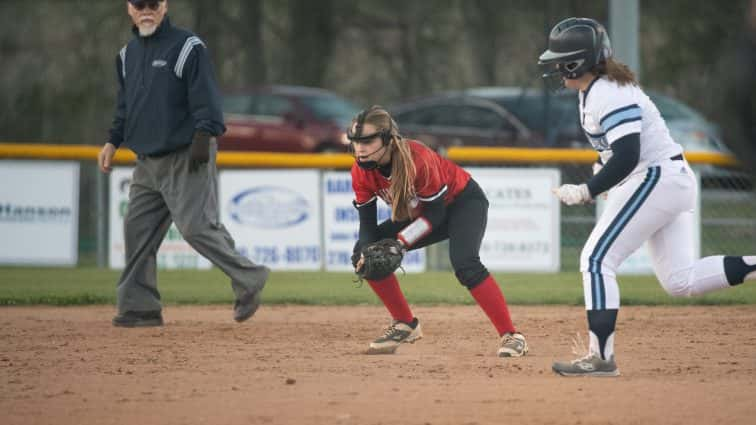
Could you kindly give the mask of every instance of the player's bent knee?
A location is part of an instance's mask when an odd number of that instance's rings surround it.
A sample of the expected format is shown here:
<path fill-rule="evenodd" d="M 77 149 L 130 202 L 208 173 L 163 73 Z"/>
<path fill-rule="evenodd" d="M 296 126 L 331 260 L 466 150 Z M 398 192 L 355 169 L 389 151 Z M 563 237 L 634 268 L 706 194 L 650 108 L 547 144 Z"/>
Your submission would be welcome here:
<path fill-rule="evenodd" d="M 667 276 L 661 277 L 660 282 L 665 291 L 671 296 L 676 297 L 690 297 L 695 295 L 692 291 L 692 287 L 690 284 L 690 279 L 691 269 L 684 269 L 668 274 Z"/>
<path fill-rule="evenodd" d="M 472 265 L 455 269 L 455 275 L 460 283 L 467 288 L 471 289 L 481 283 L 490 274 L 482 264 L 478 263 L 477 265 Z"/>

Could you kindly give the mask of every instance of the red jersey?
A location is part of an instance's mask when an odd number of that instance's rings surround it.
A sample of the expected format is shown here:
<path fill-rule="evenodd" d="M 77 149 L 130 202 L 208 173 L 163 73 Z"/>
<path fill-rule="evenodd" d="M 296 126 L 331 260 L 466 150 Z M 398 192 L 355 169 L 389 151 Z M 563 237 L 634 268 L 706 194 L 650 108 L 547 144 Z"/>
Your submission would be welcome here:
<path fill-rule="evenodd" d="M 445 205 L 451 204 L 465 187 L 470 178 L 470 174 L 451 161 L 442 157 L 435 152 L 418 141 L 406 140 L 409 145 L 416 172 L 414 183 L 416 198 L 411 201 L 413 217 L 418 217 L 422 211 L 420 201 L 430 202 L 443 195 Z M 390 177 L 384 177 L 378 169 L 370 170 L 364 170 L 355 163 L 351 170 L 353 188 L 355 195 L 355 202 L 358 207 L 373 201 L 377 195 L 387 203 L 391 206 Z"/>

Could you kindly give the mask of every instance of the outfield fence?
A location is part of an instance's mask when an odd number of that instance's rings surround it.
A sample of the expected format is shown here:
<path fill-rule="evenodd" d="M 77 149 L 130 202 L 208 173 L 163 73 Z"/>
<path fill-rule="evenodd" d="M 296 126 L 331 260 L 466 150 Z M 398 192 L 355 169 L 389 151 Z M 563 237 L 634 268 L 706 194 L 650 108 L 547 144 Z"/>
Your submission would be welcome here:
<path fill-rule="evenodd" d="M 700 212 L 700 227 L 701 255 L 756 253 L 756 196 L 753 177 L 739 169 L 735 159 L 726 155 L 701 152 L 686 152 L 686 157 L 700 177 L 701 185 Z M 79 264 L 106 266 L 106 256 L 109 177 L 99 172 L 96 165 L 98 146 L 0 143 L 0 159 L 62 161 L 78 161 L 80 165 L 79 194 Z M 596 158 L 595 151 L 574 149 L 541 149 L 454 147 L 443 153 L 452 160 L 464 166 L 516 169 L 547 168 L 559 169 L 562 183 L 580 183 L 590 176 L 592 163 Z M 291 169 L 348 170 L 354 161 L 349 154 L 312 154 L 243 152 L 219 152 L 217 161 L 220 169 Z M 576 270 L 580 250 L 596 220 L 596 205 L 586 205 L 575 207 L 562 207 L 560 212 L 561 270 Z M 443 244 L 428 252 L 428 264 L 431 269 L 445 269 L 449 267 L 445 248 Z M 129 165 L 135 161 L 135 156 L 128 150 L 119 150 L 114 159 L 115 164 Z M 23 180 L 12 184 L 24 185 Z"/>

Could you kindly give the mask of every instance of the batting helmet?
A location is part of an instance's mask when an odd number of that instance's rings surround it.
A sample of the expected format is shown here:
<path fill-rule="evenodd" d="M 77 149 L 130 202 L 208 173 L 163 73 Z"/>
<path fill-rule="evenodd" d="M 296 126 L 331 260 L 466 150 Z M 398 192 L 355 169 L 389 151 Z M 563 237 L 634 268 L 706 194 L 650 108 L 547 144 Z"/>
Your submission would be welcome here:
<path fill-rule="evenodd" d="M 605 28 L 598 22 L 589 18 L 577 18 L 573 17 L 564 20 L 555 25 L 549 34 L 548 49 L 539 58 L 539 65 L 551 67 L 550 72 L 544 73 L 543 78 L 551 77 L 555 75 L 570 79 L 579 78 L 594 67 L 612 56 L 611 44 Z"/>

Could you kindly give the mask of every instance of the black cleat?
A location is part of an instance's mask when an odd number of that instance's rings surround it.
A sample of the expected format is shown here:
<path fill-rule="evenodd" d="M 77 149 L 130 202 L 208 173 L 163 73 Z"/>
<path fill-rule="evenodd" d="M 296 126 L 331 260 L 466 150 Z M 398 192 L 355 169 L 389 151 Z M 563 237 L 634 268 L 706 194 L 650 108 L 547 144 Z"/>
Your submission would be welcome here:
<path fill-rule="evenodd" d="M 234 313 L 233 317 L 236 322 L 242 322 L 247 320 L 255 314 L 260 305 L 260 291 L 257 291 L 253 294 L 245 297 L 241 300 L 236 300 L 234 306 Z"/>
<path fill-rule="evenodd" d="M 160 311 L 129 311 L 116 315 L 112 320 L 113 326 L 120 327 L 154 327 L 163 325 L 163 319 Z"/>

